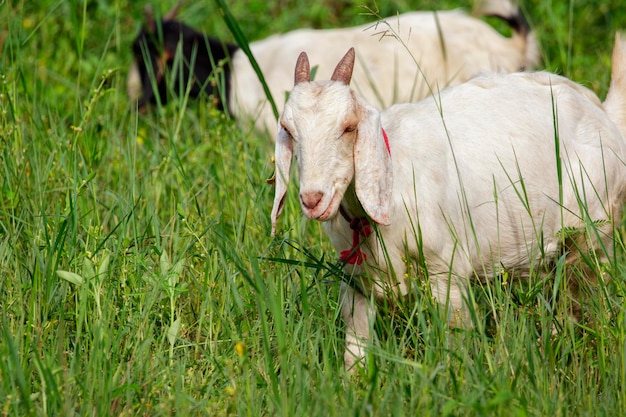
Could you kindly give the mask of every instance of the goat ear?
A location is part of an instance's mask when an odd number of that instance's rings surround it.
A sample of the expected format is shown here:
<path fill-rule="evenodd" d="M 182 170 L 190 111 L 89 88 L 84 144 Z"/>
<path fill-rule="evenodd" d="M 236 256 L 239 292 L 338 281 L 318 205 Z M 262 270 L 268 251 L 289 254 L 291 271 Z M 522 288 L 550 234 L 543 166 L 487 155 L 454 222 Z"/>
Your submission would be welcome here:
<path fill-rule="evenodd" d="M 357 128 L 357 136 L 354 147 L 355 183 L 355 190 L 358 198 L 365 211 L 377 224 L 390 225 L 389 211 L 393 182 L 393 175 L 391 158 L 382 131 L 379 112 L 373 107 L 358 98 L 361 115 L 361 119 Z"/>
<path fill-rule="evenodd" d="M 353 47 L 351 47 L 344 56 L 338 64 L 335 69 L 331 78 L 332 81 L 338 81 L 342 82 L 347 85 L 350 83 L 354 65 L 355 59 L 355 51 Z"/>
<path fill-rule="evenodd" d="M 271 234 L 272 238 L 275 235 L 277 220 L 282 211 L 289 181 L 291 161 L 292 160 L 293 146 L 290 136 L 283 127 L 279 125 L 275 149 L 275 195 L 273 207 L 271 214 L 272 229 Z"/>
<path fill-rule="evenodd" d="M 297 60 L 295 69 L 294 86 L 301 82 L 306 82 L 310 81 L 310 66 L 307 54 L 305 52 L 301 52 Z"/>

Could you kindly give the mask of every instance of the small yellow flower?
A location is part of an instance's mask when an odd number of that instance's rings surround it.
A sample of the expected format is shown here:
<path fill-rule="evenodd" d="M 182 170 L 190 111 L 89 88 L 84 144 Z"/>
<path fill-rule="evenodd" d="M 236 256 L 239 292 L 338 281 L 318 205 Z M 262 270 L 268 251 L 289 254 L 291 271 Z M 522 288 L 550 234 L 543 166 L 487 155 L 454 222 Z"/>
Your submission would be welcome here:
<path fill-rule="evenodd" d="M 143 145 L 145 142 L 146 133 L 146 129 L 141 127 L 137 133 L 137 135 L 136 140 L 139 145 Z"/>
<path fill-rule="evenodd" d="M 228 385 L 225 389 L 225 390 L 227 394 L 232 396 L 233 395 L 236 393 L 236 390 L 234 386 L 230 385 Z"/>
<path fill-rule="evenodd" d="M 236 343 L 235 349 L 239 357 L 243 357 L 245 353 L 245 345 L 242 341 Z"/>

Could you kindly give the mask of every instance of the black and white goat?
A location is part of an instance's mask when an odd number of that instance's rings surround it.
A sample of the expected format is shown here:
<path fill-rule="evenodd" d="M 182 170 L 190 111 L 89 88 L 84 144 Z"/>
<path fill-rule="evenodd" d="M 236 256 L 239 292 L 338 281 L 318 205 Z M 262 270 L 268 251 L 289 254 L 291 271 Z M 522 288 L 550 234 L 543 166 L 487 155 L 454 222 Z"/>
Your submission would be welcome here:
<path fill-rule="evenodd" d="M 363 357 L 376 307 L 369 300 L 406 295 L 412 286 L 406 264 L 412 260 L 427 266 L 431 290 L 452 326 L 469 326 L 468 286 L 474 279 L 488 280 L 504 270 L 523 276 L 543 262 L 551 262 L 572 244 L 597 252 L 601 258 L 610 255 L 614 225 L 621 217 L 626 190 L 626 40 L 617 37 L 614 49 L 611 87 L 604 104 L 591 91 L 565 78 L 547 72 L 481 75 L 414 104 L 397 104 L 380 113 L 349 86 L 355 62 L 355 52 L 352 48 L 336 67 L 330 81 L 309 81 L 309 63 L 305 52 L 300 55 L 295 68 L 295 83 L 280 119 L 276 143 L 276 193 L 271 217 L 273 234 L 286 197 L 292 157 L 296 158 L 300 182 L 299 201 L 306 217 L 324 222 L 324 227 L 354 281 L 343 285 L 342 314 L 347 325 L 345 363 L 348 368 Z M 567 262 L 576 260 L 578 252 L 572 250 Z M 577 231 L 569 237 L 563 231 Z"/>
<path fill-rule="evenodd" d="M 285 94 L 290 88 L 290 71 L 283 63 L 296 59 L 300 50 L 308 50 L 312 61 L 321 68 L 318 75 L 323 78 L 328 76 L 324 69 L 335 63 L 350 46 L 358 47 L 360 59 L 356 62 L 352 85 L 366 100 L 380 108 L 396 103 L 414 101 L 447 86 L 464 82 L 479 73 L 487 71 L 511 72 L 534 67 L 538 60 L 538 46 L 526 20 L 513 0 L 483 0 L 476 14 L 497 16 L 507 21 L 513 29 L 512 38 L 504 37 L 486 23 L 459 10 L 431 12 L 413 12 L 390 17 L 382 21 L 350 28 L 321 30 L 303 29 L 276 35 L 251 43 L 250 47 L 263 73 L 276 104 L 282 110 Z M 246 55 L 237 46 L 200 33 L 175 20 L 178 5 L 158 23 L 148 14 L 144 27 L 132 46 L 135 59 L 128 78 L 128 93 L 140 108 L 159 99 L 162 104 L 167 102 L 166 68 L 172 67 L 177 46 L 181 44 L 184 64 L 181 76 L 194 81 L 189 94 L 194 97 L 204 90 L 223 108 L 236 118 L 254 120 L 257 128 L 275 135 L 276 121 L 261 84 Z M 223 69 L 223 83 L 209 80 L 218 66 Z M 172 79 L 176 80 L 180 70 L 174 70 Z M 217 91 L 221 83 L 224 91 Z"/>

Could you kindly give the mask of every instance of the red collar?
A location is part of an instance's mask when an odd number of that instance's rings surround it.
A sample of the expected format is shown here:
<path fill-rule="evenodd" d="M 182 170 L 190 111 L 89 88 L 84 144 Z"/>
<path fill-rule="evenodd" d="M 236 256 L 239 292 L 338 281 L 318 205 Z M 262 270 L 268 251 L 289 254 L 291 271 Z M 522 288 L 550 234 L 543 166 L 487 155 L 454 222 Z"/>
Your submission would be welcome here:
<path fill-rule="evenodd" d="M 359 238 L 362 236 L 366 238 L 373 232 L 373 230 L 369 221 L 366 217 L 352 218 L 350 217 L 342 205 L 340 205 L 339 210 L 343 218 L 349 223 L 350 227 L 353 231 L 352 242 L 351 248 L 340 252 L 340 259 L 347 263 L 361 265 L 364 260 L 366 260 L 366 254 L 361 251 L 359 247 L 361 243 Z"/>

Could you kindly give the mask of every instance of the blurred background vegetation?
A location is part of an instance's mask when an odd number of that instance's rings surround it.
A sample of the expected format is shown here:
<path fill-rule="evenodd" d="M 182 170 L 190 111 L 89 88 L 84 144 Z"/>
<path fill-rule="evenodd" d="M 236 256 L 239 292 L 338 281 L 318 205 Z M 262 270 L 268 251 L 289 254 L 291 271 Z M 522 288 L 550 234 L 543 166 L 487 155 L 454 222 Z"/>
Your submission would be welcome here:
<path fill-rule="evenodd" d="M 294 198 L 288 202 L 281 220 L 291 241 L 274 242 L 269 236 L 269 214 L 273 189 L 264 182 L 273 173 L 271 140 L 234 124 L 202 101 L 185 104 L 180 100 L 141 118 L 132 112 L 125 91 L 132 42 L 142 25 L 144 1 L 116 0 L 0 0 L 0 391 L 0 415 L 336 415 L 527 415 L 622 415 L 626 409 L 624 343 L 626 332 L 622 294 L 626 267 L 619 263 L 614 287 L 604 286 L 595 306 L 600 330 L 570 329 L 552 336 L 553 314 L 542 306 L 541 281 L 513 300 L 506 285 L 493 287 L 500 293 L 495 302 L 505 318 L 493 332 L 452 333 L 426 311 L 433 306 L 427 298 L 388 313 L 377 323 L 380 339 L 366 376 L 347 382 L 339 376 L 343 344 L 337 309 L 338 283 L 324 269 L 298 263 L 315 259 L 323 266 L 335 256 L 318 222 L 305 221 Z M 615 30 L 626 27 L 624 0 L 522 0 L 522 7 L 543 48 L 543 68 L 570 77 L 604 97 L 609 84 L 610 58 Z M 463 0 L 374 2 L 366 0 L 251 0 L 230 2 L 231 11 L 250 40 L 303 27 L 328 28 L 372 22 L 371 9 L 383 17 L 409 11 L 473 7 Z M 186 1 L 177 17 L 190 25 L 222 39 L 232 40 L 214 1 Z M 166 13 L 176 1 L 151 2 L 157 15 Z M 294 264 L 266 262 L 267 256 L 296 260 Z"/>
<path fill-rule="evenodd" d="M 6 67 L 9 62 L 20 62 L 23 69 L 36 74 L 39 88 L 44 86 L 54 97 L 71 98 L 76 88 L 92 85 L 94 75 L 105 69 L 116 69 L 121 83 L 130 59 L 130 45 L 143 20 L 143 2 L 123 1 L 37 1 L 4 1 L 0 9 L 7 26 L 3 31 L 4 46 L 2 63 Z M 589 0 L 556 1 L 550 0 L 527 0 L 520 3 L 539 39 L 544 59 L 544 68 L 567 76 L 591 88 L 602 96 L 607 88 L 610 52 L 615 31 L 626 26 L 626 12 L 620 0 L 593 1 Z M 434 10 L 460 7 L 471 10 L 472 4 L 456 0 L 443 0 L 370 2 L 358 0 L 325 0 L 304 4 L 299 1 L 268 1 L 247 0 L 231 2 L 230 8 L 249 40 L 261 39 L 272 34 L 303 27 L 328 28 L 372 22 L 371 10 L 377 11 L 382 17 L 413 10 Z M 184 3 L 178 18 L 197 29 L 224 39 L 232 39 L 214 3 L 207 1 Z M 153 3 L 156 14 L 163 14 L 172 6 L 171 2 Z M 12 16 L 24 16 L 17 19 Z"/>

